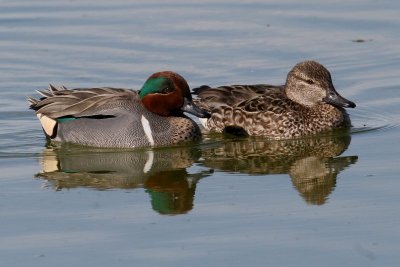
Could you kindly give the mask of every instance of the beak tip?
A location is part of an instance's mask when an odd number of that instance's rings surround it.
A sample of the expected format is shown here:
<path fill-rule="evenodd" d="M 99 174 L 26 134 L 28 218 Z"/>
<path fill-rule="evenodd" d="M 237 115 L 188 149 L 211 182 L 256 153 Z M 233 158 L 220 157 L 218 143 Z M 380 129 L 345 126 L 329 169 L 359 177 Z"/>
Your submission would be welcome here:
<path fill-rule="evenodd" d="M 355 108 L 356 106 L 356 104 L 355 103 L 351 101 L 346 101 L 348 102 L 344 104 L 346 105 L 343 105 L 343 107 L 348 108 Z"/>
<path fill-rule="evenodd" d="M 353 102 L 344 98 L 337 94 L 335 94 L 335 95 L 324 98 L 324 102 L 332 105 L 344 108 L 355 108 L 356 106 L 357 105 Z"/>
<path fill-rule="evenodd" d="M 350 103 L 341 104 L 337 105 L 342 107 L 345 108 L 355 108 L 356 106 L 356 104 L 352 102 L 348 102 Z"/>

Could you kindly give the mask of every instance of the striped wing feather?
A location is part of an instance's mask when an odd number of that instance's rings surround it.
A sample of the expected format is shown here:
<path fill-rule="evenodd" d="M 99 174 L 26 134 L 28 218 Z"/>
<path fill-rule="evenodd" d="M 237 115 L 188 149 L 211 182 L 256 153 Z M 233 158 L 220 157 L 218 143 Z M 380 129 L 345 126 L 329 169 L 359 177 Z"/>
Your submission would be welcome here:
<path fill-rule="evenodd" d="M 43 97 L 39 100 L 31 98 L 28 99 L 30 103 L 30 108 L 34 109 L 37 114 L 42 114 L 53 119 L 67 116 L 80 117 L 86 117 L 100 115 L 118 115 L 118 113 L 127 112 L 131 111 L 133 108 L 133 104 L 137 99 L 137 93 L 133 91 L 126 89 L 104 87 L 102 88 L 88 88 L 67 89 L 62 86 L 57 88 L 51 85 L 48 90 L 39 92 Z"/>

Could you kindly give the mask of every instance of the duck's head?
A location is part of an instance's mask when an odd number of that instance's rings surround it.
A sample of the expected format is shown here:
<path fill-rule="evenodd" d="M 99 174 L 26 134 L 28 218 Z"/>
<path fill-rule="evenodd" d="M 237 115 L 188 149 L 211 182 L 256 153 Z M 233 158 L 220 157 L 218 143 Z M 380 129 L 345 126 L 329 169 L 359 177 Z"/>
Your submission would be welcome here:
<path fill-rule="evenodd" d="M 139 96 L 143 104 L 148 110 L 161 116 L 169 116 L 180 115 L 184 112 L 187 112 L 201 118 L 210 118 L 210 113 L 197 106 L 193 103 L 189 87 L 185 79 L 177 73 L 169 71 L 163 71 L 152 74 L 146 81 L 139 92 Z"/>
<path fill-rule="evenodd" d="M 339 94 L 335 89 L 333 85 L 330 73 L 326 68 L 317 62 L 313 61 L 303 61 L 294 66 L 292 70 L 288 74 L 285 88 L 285 92 L 288 97 L 289 98 L 294 101 L 305 106 L 310 107 L 323 103 L 327 103 L 337 107 L 349 108 L 353 108 L 356 106 L 353 102 L 346 99 Z"/>

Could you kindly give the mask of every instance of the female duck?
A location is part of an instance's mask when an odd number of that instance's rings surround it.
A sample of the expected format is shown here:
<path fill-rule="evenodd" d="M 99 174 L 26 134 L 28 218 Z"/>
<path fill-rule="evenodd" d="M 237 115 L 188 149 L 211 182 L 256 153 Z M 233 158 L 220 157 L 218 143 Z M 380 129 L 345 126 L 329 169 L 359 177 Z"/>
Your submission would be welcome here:
<path fill-rule="evenodd" d="M 29 98 L 30 108 L 35 110 L 47 137 L 53 141 L 66 142 L 98 147 L 108 147 L 131 148 L 151 146 L 162 146 L 175 144 L 185 141 L 199 140 L 202 136 L 197 124 L 182 112 L 189 112 L 196 116 L 206 118 L 210 116 L 208 112 L 193 104 L 188 84 L 183 77 L 173 72 L 165 71 L 156 73 L 150 76 L 143 86 L 140 91 L 107 87 L 99 88 L 81 88 L 69 90 L 64 87 L 56 88 L 50 85 L 49 91 L 38 92 L 43 96 L 40 100 Z"/>
<path fill-rule="evenodd" d="M 236 85 L 213 88 L 206 86 L 194 89 L 199 98 L 196 103 L 209 110 L 212 114 L 211 118 L 201 120 L 207 130 L 219 132 L 228 132 L 247 135 L 266 136 L 275 139 L 290 138 L 327 131 L 337 128 L 350 126 L 350 119 L 344 108 L 355 108 L 355 104 L 339 95 L 334 88 L 329 71 L 320 64 L 314 61 L 306 61 L 298 63 L 288 74 L 286 82 L 284 86 L 262 85 Z"/>

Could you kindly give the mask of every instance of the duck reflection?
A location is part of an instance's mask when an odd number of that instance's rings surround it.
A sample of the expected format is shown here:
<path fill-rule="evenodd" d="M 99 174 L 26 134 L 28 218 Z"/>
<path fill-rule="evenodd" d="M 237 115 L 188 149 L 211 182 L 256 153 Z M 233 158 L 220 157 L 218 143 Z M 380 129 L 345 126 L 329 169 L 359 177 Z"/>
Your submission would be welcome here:
<path fill-rule="evenodd" d="M 203 151 L 203 164 L 208 167 L 230 172 L 239 172 L 253 174 L 288 174 L 291 178 L 293 185 L 298 191 L 305 201 L 310 204 L 321 205 L 325 203 L 328 197 L 335 187 L 337 175 L 344 169 L 357 162 L 358 156 L 343 156 L 339 157 L 347 148 L 351 141 L 351 137 L 347 134 L 336 136 L 320 136 L 302 139 L 282 140 L 267 140 L 259 138 L 253 138 L 233 141 L 226 138 L 223 146 L 208 149 Z"/>
<path fill-rule="evenodd" d="M 197 180 L 209 175 L 207 171 L 189 174 L 186 169 L 192 165 L 202 154 L 198 147 L 180 147 L 131 151 L 115 151 L 83 148 L 65 145 L 55 147 L 49 147 L 44 150 L 40 159 L 43 170 L 35 176 L 46 180 L 54 189 L 58 190 L 82 187 L 88 187 L 103 190 L 116 188 L 120 189 L 145 188 L 151 199 L 151 203 L 154 210 L 162 214 L 182 214 L 192 210 Z"/>

